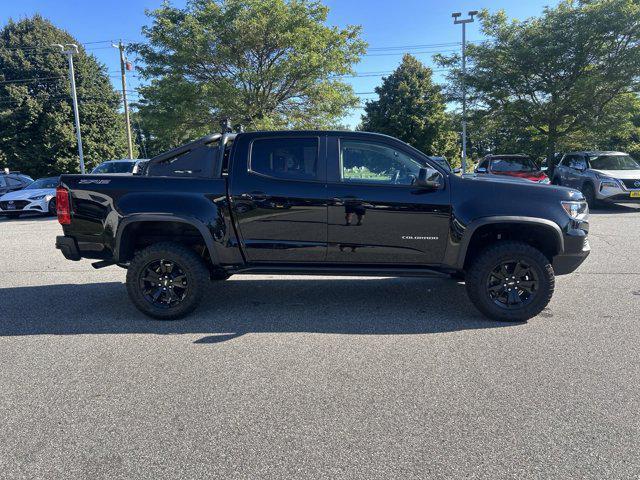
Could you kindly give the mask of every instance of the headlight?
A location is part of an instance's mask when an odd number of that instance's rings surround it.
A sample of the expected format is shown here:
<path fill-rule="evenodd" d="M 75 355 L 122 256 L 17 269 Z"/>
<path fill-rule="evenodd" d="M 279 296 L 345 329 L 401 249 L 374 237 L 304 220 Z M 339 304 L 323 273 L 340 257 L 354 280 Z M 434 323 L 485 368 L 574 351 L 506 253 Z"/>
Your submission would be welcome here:
<path fill-rule="evenodd" d="M 616 180 L 611 178 L 607 178 L 606 180 L 601 181 L 601 189 L 604 188 L 620 188 L 620 183 Z"/>
<path fill-rule="evenodd" d="M 568 215 L 573 219 L 578 220 L 583 220 L 587 218 L 589 213 L 588 204 L 583 201 L 562 201 L 561 203 L 563 208 Z"/>
<path fill-rule="evenodd" d="M 29 200 L 40 200 L 46 197 L 46 195 L 38 195 L 40 196 L 29 197 Z"/>

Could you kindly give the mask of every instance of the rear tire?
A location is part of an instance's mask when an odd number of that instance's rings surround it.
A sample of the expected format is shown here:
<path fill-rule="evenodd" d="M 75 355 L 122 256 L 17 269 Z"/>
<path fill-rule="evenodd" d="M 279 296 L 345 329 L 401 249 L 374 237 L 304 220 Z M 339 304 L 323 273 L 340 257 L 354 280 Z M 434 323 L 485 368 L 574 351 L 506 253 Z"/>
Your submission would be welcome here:
<path fill-rule="evenodd" d="M 475 258 L 466 274 L 466 287 L 469 298 L 479 311 L 489 318 L 497 321 L 522 322 L 538 315 L 548 304 L 554 292 L 555 280 L 553 269 L 548 259 L 540 251 L 525 243 L 514 241 L 503 241 L 487 248 Z"/>
<path fill-rule="evenodd" d="M 192 250 L 178 243 L 162 242 L 150 246 L 137 253 L 133 259 L 127 271 L 126 283 L 129 296 L 134 305 L 144 314 L 160 320 L 173 320 L 181 318 L 193 311 L 199 304 L 208 285 L 209 272 L 203 260 Z"/>

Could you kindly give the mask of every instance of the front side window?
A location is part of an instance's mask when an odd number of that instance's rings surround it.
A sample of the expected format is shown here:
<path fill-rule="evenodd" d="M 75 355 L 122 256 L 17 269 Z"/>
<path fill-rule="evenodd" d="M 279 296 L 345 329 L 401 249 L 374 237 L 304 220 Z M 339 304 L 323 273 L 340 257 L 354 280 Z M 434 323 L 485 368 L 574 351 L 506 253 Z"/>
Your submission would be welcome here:
<path fill-rule="evenodd" d="M 6 182 L 4 176 L 0 176 L 0 187 L 4 187 L 6 186 Z"/>
<path fill-rule="evenodd" d="M 485 169 L 485 171 L 488 167 L 489 161 L 485 159 L 481 161 L 478 166 L 478 169 Z"/>
<path fill-rule="evenodd" d="M 576 170 L 583 170 L 587 168 L 586 162 L 584 158 L 581 156 L 574 156 L 576 157 L 572 157 L 570 161 L 568 166 Z"/>
<path fill-rule="evenodd" d="M 271 177 L 292 180 L 318 180 L 318 138 L 274 138 L 272 139 L 258 139 L 253 142 L 251 152 L 251 171 L 257 173 Z"/>
<path fill-rule="evenodd" d="M 417 177 L 423 165 L 402 152 L 384 145 L 364 141 L 344 140 L 340 144 L 340 154 L 341 176 L 343 182 L 353 183 L 412 185 Z"/>

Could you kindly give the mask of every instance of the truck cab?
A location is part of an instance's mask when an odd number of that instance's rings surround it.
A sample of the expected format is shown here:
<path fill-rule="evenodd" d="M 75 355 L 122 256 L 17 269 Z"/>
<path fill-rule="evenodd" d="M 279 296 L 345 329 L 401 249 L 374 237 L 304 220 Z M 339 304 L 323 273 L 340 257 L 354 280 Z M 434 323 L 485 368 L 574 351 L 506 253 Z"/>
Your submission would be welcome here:
<path fill-rule="evenodd" d="M 588 255 L 588 209 L 580 192 L 563 188 L 479 178 L 461 178 L 421 152 L 397 139 L 375 133 L 335 131 L 289 131 L 275 132 L 226 133 L 205 137 L 149 160 L 145 175 L 127 177 L 111 175 L 63 175 L 58 192 L 58 209 L 64 233 L 56 243 L 68 259 L 94 258 L 98 267 L 114 264 L 127 268 L 127 288 L 131 299 L 141 311 L 158 319 L 181 318 L 194 308 L 201 299 L 204 280 L 221 280 L 237 273 L 291 273 L 302 274 L 448 276 L 464 277 L 471 300 L 487 316 L 504 320 L 524 320 L 536 314 L 548 303 L 553 289 L 553 275 L 573 272 Z"/>

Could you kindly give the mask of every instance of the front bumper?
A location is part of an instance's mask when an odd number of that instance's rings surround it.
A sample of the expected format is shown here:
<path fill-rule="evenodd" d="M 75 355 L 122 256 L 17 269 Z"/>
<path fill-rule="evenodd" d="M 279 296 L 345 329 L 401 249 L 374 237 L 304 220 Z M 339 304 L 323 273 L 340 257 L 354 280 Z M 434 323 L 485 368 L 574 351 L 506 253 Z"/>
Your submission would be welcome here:
<path fill-rule="evenodd" d="M 81 257 L 76 240 L 74 238 L 65 236 L 56 236 L 56 248 L 60 250 L 66 259 L 75 261 L 79 261 Z"/>
<path fill-rule="evenodd" d="M 589 225 L 588 220 L 573 220 L 567 227 L 564 233 L 563 238 L 564 247 L 563 252 L 555 256 L 552 263 L 553 270 L 556 275 L 565 275 L 573 272 L 583 263 L 590 253 L 591 249 L 588 239 Z"/>
<path fill-rule="evenodd" d="M 627 186 L 620 183 L 621 181 L 616 180 L 618 186 L 616 187 L 603 185 L 603 183 L 612 183 L 610 182 L 600 182 L 596 196 L 597 200 L 612 203 L 640 203 L 640 188 L 628 188 Z M 632 197 L 632 195 L 637 195 L 639 196 Z"/>
<path fill-rule="evenodd" d="M 631 197 L 629 193 L 624 193 L 622 194 L 618 194 L 605 197 L 599 198 L 599 200 L 609 203 L 640 203 L 640 197 Z"/>
<path fill-rule="evenodd" d="M 49 201 L 50 201 L 52 197 L 46 197 L 39 200 L 24 200 L 4 201 L 0 202 L 0 215 L 22 214 L 33 213 L 48 214 Z"/>

